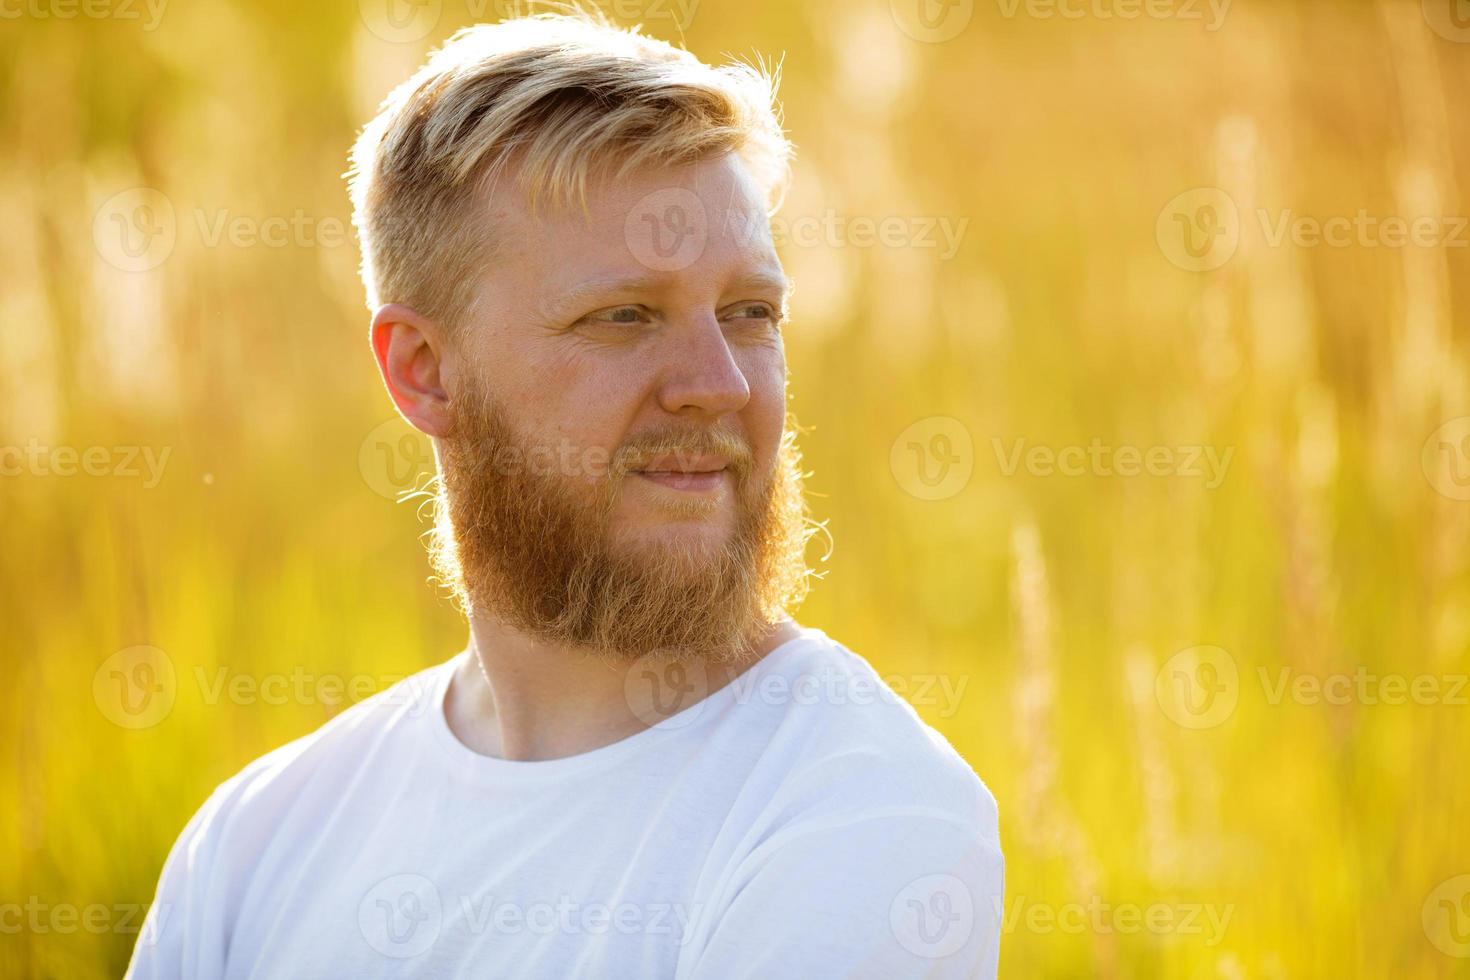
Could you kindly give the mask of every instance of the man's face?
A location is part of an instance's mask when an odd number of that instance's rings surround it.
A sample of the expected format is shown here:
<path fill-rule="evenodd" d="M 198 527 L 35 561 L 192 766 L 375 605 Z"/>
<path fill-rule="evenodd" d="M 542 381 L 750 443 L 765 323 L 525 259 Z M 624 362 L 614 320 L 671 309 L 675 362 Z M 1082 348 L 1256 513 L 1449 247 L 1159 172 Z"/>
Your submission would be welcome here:
<path fill-rule="evenodd" d="M 535 214 L 513 194 L 497 195 L 490 217 L 500 249 L 481 282 L 477 303 L 456 337 L 457 357 L 445 368 L 454 424 L 440 449 L 458 557 L 472 601 L 541 637 L 637 656 L 655 649 L 720 649 L 752 625 L 773 587 L 789 584 L 801 542 L 799 473 L 785 431 L 785 362 L 780 330 L 787 286 L 770 240 L 762 196 L 738 159 L 731 155 L 589 183 L 586 210 L 543 207 Z"/>

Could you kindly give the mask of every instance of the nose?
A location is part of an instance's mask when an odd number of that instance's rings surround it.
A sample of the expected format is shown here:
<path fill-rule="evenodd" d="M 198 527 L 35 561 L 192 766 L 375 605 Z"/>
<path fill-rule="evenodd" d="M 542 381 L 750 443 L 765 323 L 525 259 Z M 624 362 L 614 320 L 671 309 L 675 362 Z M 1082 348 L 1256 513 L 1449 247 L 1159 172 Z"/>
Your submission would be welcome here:
<path fill-rule="evenodd" d="M 727 341 L 718 319 L 711 313 L 696 320 L 687 321 L 669 334 L 665 355 L 668 361 L 659 390 L 659 403 L 666 412 L 680 415 L 699 414 L 716 417 L 742 409 L 750 399 L 750 387 Z"/>

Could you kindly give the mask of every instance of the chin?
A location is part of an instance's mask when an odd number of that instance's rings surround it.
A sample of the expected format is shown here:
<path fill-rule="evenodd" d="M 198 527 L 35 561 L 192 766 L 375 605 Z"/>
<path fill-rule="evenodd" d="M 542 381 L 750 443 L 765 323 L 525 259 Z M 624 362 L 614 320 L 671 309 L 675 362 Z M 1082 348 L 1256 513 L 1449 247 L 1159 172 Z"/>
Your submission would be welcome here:
<path fill-rule="evenodd" d="M 615 532 L 615 547 L 634 553 L 645 553 L 655 550 L 667 555 L 701 563 L 707 562 L 726 546 L 731 531 L 728 520 L 719 514 L 705 517 L 670 518 L 641 521 Z"/>

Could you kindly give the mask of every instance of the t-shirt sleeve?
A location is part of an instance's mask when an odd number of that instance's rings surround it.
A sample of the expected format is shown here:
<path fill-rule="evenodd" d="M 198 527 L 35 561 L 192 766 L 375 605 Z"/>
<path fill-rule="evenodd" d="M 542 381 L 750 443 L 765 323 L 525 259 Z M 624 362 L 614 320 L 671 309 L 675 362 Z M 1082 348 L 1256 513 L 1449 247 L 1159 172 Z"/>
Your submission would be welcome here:
<path fill-rule="evenodd" d="M 777 834 L 756 849 L 727 882 L 704 939 L 690 961 L 689 980 L 832 977 L 955 980 L 997 975 L 1003 889 L 1003 858 L 996 836 L 947 813 L 899 809 Z"/>
<path fill-rule="evenodd" d="M 225 945 L 224 911 L 211 876 L 230 783 L 219 787 L 189 821 L 171 849 L 163 868 L 154 897 L 136 941 L 125 980 L 156 980 L 185 977 L 201 980 L 223 976 Z"/>

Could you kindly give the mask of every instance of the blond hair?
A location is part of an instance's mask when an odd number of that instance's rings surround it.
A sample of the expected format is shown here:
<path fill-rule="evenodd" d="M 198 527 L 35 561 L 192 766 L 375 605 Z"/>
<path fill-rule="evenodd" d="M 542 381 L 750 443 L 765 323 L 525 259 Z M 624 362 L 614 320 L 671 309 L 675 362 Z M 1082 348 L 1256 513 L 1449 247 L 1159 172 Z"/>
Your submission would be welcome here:
<path fill-rule="evenodd" d="M 723 152 L 737 153 L 766 192 L 768 210 L 775 211 L 787 180 L 791 149 L 782 131 L 774 96 L 779 72 L 737 62 L 713 68 L 679 47 L 615 26 L 593 11 L 541 14 L 458 30 L 412 77 L 392 91 L 354 145 L 348 179 L 362 251 L 362 273 L 369 309 L 400 302 L 447 326 L 455 326 L 470 307 L 477 278 L 472 271 L 492 255 L 495 242 L 484 201 L 507 169 L 533 208 L 543 196 L 563 206 L 579 200 L 585 208 L 587 179 L 596 171 L 622 176 L 640 166 L 685 163 Z"/>

